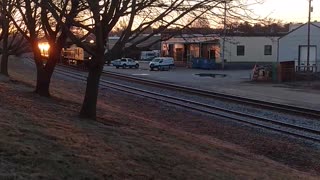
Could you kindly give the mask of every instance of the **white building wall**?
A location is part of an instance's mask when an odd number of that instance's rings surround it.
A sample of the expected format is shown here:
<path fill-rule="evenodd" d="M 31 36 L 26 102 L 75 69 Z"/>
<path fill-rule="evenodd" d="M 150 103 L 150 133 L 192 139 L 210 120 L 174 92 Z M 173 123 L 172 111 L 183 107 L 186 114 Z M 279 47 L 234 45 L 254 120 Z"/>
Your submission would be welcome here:
<path fill-rule="evenodd" d="M 276 62 L 277 58 L 277 39 L 280 37 L 268 37 L 258 36 L 250 37 L 235 36 L 231 37 L 226 37 L 225 50 L 225 56 L 226 62 Z M 245 52 L 244 56 L 238 56 L 237 53 L 237 46 L 242 44 L 245 48 Z M 272 47 L 272 55 L 264 55 L 264 51 L 265 45 L 271 45 Z"/>
<path fill-rule="evenodd" d="M 280 62 L 285 61 L 293 61 L 297 62 L 294 64 L 298 65 L 299 53 L 299 46 L 307 46 L 307 34 L 308 32 L 307 25 L 304 25 L 288 34 L 287 35 L 280 38 L 279 39 L 279 60 Z M 317 62 L 310 62 L 311 65 L 316 63 L 319 67 L 320 53 L 320 28 L 315 26 L 311 24 L 310 31 L 310 45 L 312 46 L 316 46 L 316 58 Z M 304 63 L 306 62 L 301 62 Z"/>

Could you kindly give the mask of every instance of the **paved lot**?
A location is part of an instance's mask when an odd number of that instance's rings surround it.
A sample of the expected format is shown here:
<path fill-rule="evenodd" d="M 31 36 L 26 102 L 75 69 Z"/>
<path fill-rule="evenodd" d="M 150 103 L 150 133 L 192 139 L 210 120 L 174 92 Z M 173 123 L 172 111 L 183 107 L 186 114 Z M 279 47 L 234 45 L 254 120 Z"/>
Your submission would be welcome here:
<path fill-rule="evenodd" d="M 284 84 L 266 83 L 256 83 L 250 82 L 251 70 L 207 70 L 191 69 L 182 67 L 178 67 L 172 70 L 166 71 L 150 71 L 147 62 L 140 62 L 140 69 L 117 69 L 111 66 L 106 66 L 104 70 L 126 74 L 138 77 L 163 81 L 188 86 L 195 87 L 208 90 L 249 97 L 252 98 L 275 102 L 302 106 L 316 109 L 320 109 L 320 91 L 307 89 L 292 88 Z M 220 76 L 215 78 L 211 77 L 201 77 L 197 75 L 201 73 L 224 74 L 227 76 L 223 77 Z"/>

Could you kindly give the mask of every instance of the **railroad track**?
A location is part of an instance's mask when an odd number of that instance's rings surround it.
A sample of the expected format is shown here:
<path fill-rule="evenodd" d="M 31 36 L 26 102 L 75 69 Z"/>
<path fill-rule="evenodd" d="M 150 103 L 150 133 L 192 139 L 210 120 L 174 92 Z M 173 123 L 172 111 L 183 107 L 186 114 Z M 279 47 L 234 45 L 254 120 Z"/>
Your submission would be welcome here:
<path fill-rule="evenodd" d="M 257 107 L 276 111 L 281 112 L 296 114 L 308 117 L 313 117 L 320 120 L 320 111 L 318 110 L 302 107 L 284 104 L 281 104 L 272 102 L 268 102 L 249 98 L 235 95 L 231 95 L 212 91 L 189 87 L 165 82 L 161 82 L 152 80 L 124 75 L 119 73 L 109 72 L 104 71 L 103 74 L 107 75 L 108 77 L 112 77 L 125 80 L 133 81 L 138 83 L 147 84 L 164 88 L 176 90 L 187 93 L 204 96 L 208 97 L 222 100 L 227 101 L 236 102 L 240 104 L 245 104 L 249 106 Z"/>
<path fill-rule="evenodd" d="M 100 82 L 100 88 L 111 88 L 119 91 L 157 100 L 165 102 L 199 112 L 205 113 L 210 115 L 217 116 L 231 120 L 255 126 L 298 137 L 320 143 L 320 133 L 319 129 L 307 127 L 304 126 L 264 117 L 245 113 L 240 111 L 229 110 L 216 106 L 178 97 L 168 95 L 160 93 L 134 87 L 101 79 Z M 56 68 L 55 72 L 78 80 L 85 81 L 87 77 L 80 73 L 75 71 L 66 70 L 61 68 Z M 116 76 L 114 73 L 105 72 L 106 75 L 111 76 L 111 75 Z M 164 86 L 170 86 L 166 83 L 161 83 L 157 82 L 157 86 L 158 85 L 164 84 Z M 177 86 L 177 90 L 183 87 L 181 86 Z M 156 83 L 152 81 L 148 81 L 148 83 Z M 137 78 L 133 78 L 139 81 L 141 80 Z M 300 113 L 300 111 L 294 111 L 296 113 Z M 126 79 L 128 77 L 122 76 Z M 116 77 L 122 77 L 121 75 Z"/>

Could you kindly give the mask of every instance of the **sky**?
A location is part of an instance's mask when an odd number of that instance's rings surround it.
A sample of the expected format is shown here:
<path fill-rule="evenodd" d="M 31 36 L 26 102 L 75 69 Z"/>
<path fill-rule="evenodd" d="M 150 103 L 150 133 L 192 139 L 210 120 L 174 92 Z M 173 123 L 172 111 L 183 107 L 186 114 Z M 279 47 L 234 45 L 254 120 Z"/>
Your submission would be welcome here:
<path fill-rule="evenodd" d="M 252 7 L 251 7 L 255 12 L 258 15 L 262 17 L 266 17 L 267 16 L 271 18 L 283 20 L 281 21 L 286 22 L 307 22 L 308 18 L 308 5 L 309 0 L 264 0 L 264 3 L 261 5 L 256 5 Z M 313 21 L 315 20 L 320 21 L 320 0 L 312 0 L 313 11 L 311 16 Z"/>

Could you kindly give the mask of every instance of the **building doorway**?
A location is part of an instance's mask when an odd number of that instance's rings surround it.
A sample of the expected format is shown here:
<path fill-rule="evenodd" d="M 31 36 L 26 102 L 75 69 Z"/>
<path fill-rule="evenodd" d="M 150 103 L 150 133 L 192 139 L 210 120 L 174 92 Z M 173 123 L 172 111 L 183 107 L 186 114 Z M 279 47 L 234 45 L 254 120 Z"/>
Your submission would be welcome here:
<path fill-rule="evenodd" d="M 216 51 L 212 49 L 210 49 L 209 52 L 209 58 L 210 60 L 214 60 L 215 62 L 216 58 Z"/>
<path fill-rule="evenodd" d="M 306 67 L 307 63 L 307 55 L 308 47 L 306 46 L 299 46 L 299 58 L 298 65 L 302 66 L 305 65 Z M 309 63 L 311 66 L 315 64 L 316 63 L 316 59 L 317 55 L 316 47 L 317 46 L 313 45 L 311 46 L 310 47 L 309 59 Z"/>

